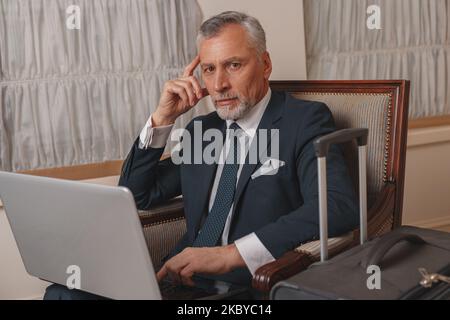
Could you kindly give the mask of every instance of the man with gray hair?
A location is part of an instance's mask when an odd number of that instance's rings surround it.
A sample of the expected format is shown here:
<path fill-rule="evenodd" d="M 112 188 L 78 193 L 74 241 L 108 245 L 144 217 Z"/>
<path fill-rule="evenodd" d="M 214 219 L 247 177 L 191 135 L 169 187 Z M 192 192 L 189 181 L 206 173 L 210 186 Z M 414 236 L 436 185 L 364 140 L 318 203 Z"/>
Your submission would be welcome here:
<path fill-rule="evenodd" d="M 137 138 L 123 166 L 119 184 L 131 189 L 138 208 L 144 210 L 179 195 L 183 196 L 187 231 L 165 262 L 157 274 L 159 281 L 167 276 L 186 285 L 194 285 L 195 276 L 199 275 L 234 284 L 250 286 L 253 274 L 261 266 L 272 261 L 302 243 L 319 237 L 318 218 L 317 170 L 313 145 L 314 138 L 335 131 L 332 114 L 324 103 L 298 100 L 284 92 L 272 92 L 268 84 L 272 68 L 270 56 L 266 49 L 265 33 L 258 20 L 243 13 L 228 11 L 215 16 L 203 23 L 198 34 L 198 55 L 185 69 L 181 77 L 165 83 L 158 105 Z M 177 165 L 170 159 L 160 160 L 175 120 L 209 94 L 217 111 L 193 119 L 185 129 L 194 141 L 200 139 L 201 150 L 197 150 L 202 156 L 207 146 L 202 134 L 209 130 L 221 131 L 224 136 L 219 154 L 228 161 L 210 164 L 186 162 Z M 358 223 L 356 199 L 348 172 L 339 147 L 331 146 L 329 153 L 328 193 L 329 235 L 335 236 L 353 229 Z M 258 143 L 259 133 L 265 130 L 277 133 L 268 137 L 264 144 Z M 277 158 L 262 157 L 263 152 L 277 149 Z M 252 150 L 258 150 L 258 163 L 249 162 Z M 199 66 L 204 88 L 193 73 Z M 197 124 L 202 128 L 202 132 L 193 129 Z M 183 144 L 183 153 L 191 146 Z M 235 152 L 238 145 L 245 152 Z"/>
<path fill-rule="evenodd" d="M 257 19 L 243 13 L 227 11 L 206 20 L 201 26 L 197 40 L 199 54 L 186 68 L 183 77 L 166 82 L 158 105 L 129 155 L 119 183 L 131 189 L 140 208 L 144 209 L 182 193 L 185 205 L 187 233 L 157 275 L 160 280 L 167 275 L 185 284 L 193 285 L 192 276 L 196 274 L 223 275 L 216 278 L 247 285 L 257 268 L 318 235 L 318 209 L 316 171 L 312 138 L 334 131 L 333 119 L 327 107 L 322 103 L 299 101 L 284 93 L 271 92 L 269 85 L 272 63 L 266 48 L 265 32 Z M 279 129 L 280 163 L 284 163 L 277 173 L 251 178 L 260 166 L 244 162 L 232 173 L 234 179 L 225 179 L 228 164 L 202 165 L 182 164 L 176 167 L 168 160 L 157 162 L 163 150 L 171 128 L 176 118 L 193 107 L 209 93 L 217 111 L 195 119 L 185 128 L 196 138 L 192 129 L 195 122 L 201 122 L 203 129 L 216 128 L 223 131 L 237 123 L 250 145 L 258 129 Z M 329 177 L 330 217 L 330 234 L 336 234 L 348 231 L 357 224 L 356 202 L 344 162 L 338 148 L 332 148 L 330 165 L 333 175 Z M 202 88 L 193 73 L 196 66 L 200 66 L 202 78 L 206 88 Z M 211 242 L 204 240 L 202 234 L 219 232 Z M 230 201 L 223 200 L 222 194 L 227 194 Z M 210 222 L 218 228 L 213 232 Z M 222 182 L 228 183 L 227 187 L 222 186 Z"/>

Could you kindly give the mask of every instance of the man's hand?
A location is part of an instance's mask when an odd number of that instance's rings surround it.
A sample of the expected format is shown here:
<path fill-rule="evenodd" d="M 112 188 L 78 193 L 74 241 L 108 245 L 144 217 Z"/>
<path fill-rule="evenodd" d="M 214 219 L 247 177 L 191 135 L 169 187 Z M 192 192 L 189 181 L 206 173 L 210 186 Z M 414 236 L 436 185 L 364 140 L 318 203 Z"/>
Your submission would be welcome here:
<path fill-rule="evenodd" d="M 185 69 L 182 77 L 174 80 L 170 80 L 165 83 L 160 99 L 158 107 L 152 116 L 152 121 L 154 126 L 168 125 L 174 123 L 177 117 L 191 109 L 203 98 L 209 94 L 205 87 L 202 89 L 197 78 L 193 74 L 195 68 L 199 65 L 200 61 L 199 54 L 195 58 Z"/>
<path fill-rule="evenodd" d="M 180 253 L 169 260 L 165 263 L 157 274 L 158 281 L 160 281 L 167 276 L 171 277 L 175 282 L 185 284 L 183 285 L 195 286 L 192 277 L 195 273 L 210 274 L 223 274 L 231 271 L 236 268 L 246 266 L 246 265 L 234 243 L 226 246 L 218 247 L 190 248 L 190 247 L 185 249 Z"/>

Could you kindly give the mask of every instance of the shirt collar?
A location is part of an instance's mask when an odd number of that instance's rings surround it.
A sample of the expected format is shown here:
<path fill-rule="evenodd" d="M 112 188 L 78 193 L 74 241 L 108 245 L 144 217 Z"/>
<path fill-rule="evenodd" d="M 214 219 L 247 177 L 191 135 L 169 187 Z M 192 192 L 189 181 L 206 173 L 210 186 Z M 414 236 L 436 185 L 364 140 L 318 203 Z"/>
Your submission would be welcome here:
<path fill-rule="evenodd" d="M 235 121 L 245 133 L 251 138 L 256 134 L 256 130 L 267 107 L 271 97 L 271 91 L 270 86 L 265 95 L 256 105 L 252 107 L 244 117 Z M 233 120 L 226 120 L 227 127 L 229 127 Z"/>

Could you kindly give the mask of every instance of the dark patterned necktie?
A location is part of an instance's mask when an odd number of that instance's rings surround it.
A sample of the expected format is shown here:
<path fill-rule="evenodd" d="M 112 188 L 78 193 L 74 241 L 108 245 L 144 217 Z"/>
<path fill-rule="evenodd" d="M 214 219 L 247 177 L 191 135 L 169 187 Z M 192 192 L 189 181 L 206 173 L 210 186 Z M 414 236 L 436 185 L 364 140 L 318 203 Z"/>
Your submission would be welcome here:
<path fill-rule="evenodd" d="M 195 247 L 209 247 L 216 246 L 220 237 L 222 234 L 230 209 L 233 203 L 236 185 L 237 173 L 239 168 L 238 153 L 239 150 L 237 132 L 240 128 L 234 121 L 228 128 L 232 130 L 229 133 L 230 144 L 233 148 L 228 154 L 222 171 L 213 205 L 193 245 Z"/>

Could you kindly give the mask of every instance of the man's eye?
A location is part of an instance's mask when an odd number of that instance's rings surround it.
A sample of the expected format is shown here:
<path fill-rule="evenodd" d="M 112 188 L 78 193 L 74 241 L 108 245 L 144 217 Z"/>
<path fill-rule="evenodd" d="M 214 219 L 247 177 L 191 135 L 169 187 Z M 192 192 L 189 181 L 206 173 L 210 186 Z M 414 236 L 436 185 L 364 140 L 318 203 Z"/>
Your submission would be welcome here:
<path fill-rule="evenodd" d="M 213 71 L 215 69 L 211 66 L 204 68 L 204 73 L 209 73 Z"/>
<path fill-rule="evenodd" d="M 240 68 L 241 64 L 236 62 L 234 62 L 230 64 L 231 69 L 236 70 Z"/>

